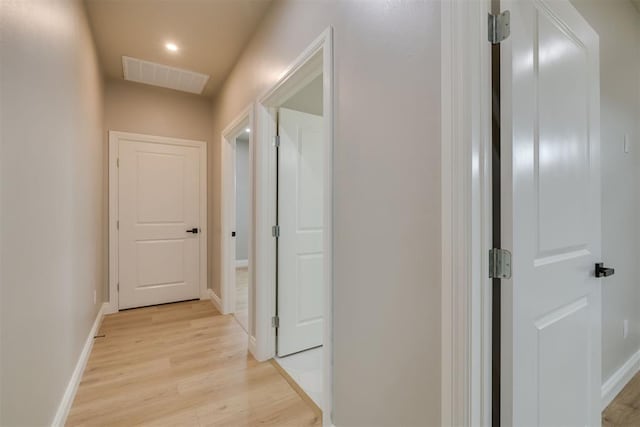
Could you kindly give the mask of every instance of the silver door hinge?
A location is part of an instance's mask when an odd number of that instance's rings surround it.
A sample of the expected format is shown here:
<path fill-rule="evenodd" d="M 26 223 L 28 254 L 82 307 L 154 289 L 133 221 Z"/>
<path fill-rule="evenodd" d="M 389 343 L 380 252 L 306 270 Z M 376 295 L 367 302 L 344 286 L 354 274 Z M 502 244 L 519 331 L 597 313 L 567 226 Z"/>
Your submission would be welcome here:
<path fill-rule="evenodd" d="M 508 250 L 502 249 L 494 248 L 489 251 L 489 278 L 506 279 L 510 279 L 512 274 L 511 261 L 512 255 Z"/>
<path fill-rule="evenodd" d="M 272 319 L 272 327 L 277 328 L 279 328 L 279 317 L 277 316 L 273 316 Z"/>
<path fill-rule="evenodd" d="M 488 39 L 491 44 L 497 44 L 508 38 L 510 34 L 510 12 L 507 10 L 498 15 L 488 14 Z"/>
<path fill-rule="evenodd" d="M 274 136 L 274 143 L 273 143 L 276 148 L 280 146 L 280 137 L 281 136 L 278 135 Z"/>
<path fill-rule="evenodd" d="M 276 238 L 279 238 L 280 236 L 280 226 L 278 225 L 274 225 L 272 228 L 272 236 Z"/>

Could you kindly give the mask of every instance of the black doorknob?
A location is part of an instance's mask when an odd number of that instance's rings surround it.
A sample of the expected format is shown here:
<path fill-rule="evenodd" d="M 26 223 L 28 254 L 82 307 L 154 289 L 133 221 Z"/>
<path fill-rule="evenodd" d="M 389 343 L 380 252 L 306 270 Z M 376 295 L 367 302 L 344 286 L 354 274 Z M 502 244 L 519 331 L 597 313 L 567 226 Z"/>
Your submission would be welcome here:
<path fill-rule="evenodd" d="M 193 228 L 189 230 L 186 230 L 187 234 L 188 233 L 198 234 L 199 230 L 198 228 Z"/>
<path fill-rule="evenodd" d="M 613 268 L 609 268 L 605 267 L 603 263 L 596 263 L 595 266 L 595 277 L 607 277 L 612 275 L 616 272 Z"/>

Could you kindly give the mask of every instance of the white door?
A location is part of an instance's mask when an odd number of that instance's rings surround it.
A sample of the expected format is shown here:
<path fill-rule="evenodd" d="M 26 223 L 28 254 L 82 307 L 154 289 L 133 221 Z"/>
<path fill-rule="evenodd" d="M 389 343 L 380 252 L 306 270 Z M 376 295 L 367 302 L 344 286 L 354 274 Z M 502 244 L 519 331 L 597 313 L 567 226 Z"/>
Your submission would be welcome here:
<path fill-rule="evenodd" d="M 199 298 L 199 245 L 200 233 L 193 233 L 199 229 L 199 181 L 200 149 L 193 147 L 121 139 L 119 145 L 119 307 L 123 309 Z"/>
<path fill-rule="evenodd" d="M 286 109 L 279 109 L 279 128 L 280 142 L 278 162 L 278 221 L 280 228 L 280 236 L 278 240 L 278 306 L 279 327 L 277 333 L 277 355 L 282 356 L 322 345 L 323 327 L 323 160 L 323 117 Z"/>
<path fill-rule="evenodd" d="M 601 280 L 594 276 L 594 263 L 601 261 L 599 134 L 599 38 L 587 22 L 567 0 L 502 0 L 502 9 L 511 12 L 511 36 L 501 44 L 502 138 L 502 246 L 512 251 L 512 280 L 502 282 L 502 426 L 600 426 L 601 350 Z"/>

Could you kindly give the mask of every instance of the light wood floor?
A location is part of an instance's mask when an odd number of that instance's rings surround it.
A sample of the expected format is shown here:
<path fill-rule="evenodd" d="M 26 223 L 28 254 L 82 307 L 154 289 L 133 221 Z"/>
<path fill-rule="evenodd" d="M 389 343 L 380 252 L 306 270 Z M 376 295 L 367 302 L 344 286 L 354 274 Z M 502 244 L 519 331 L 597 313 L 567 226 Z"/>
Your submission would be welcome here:
<path fill-rule="evenodd" d="M 297 394 L 270 362 L 259 363 L 248 354 L 246 334 L 232 317 L 220 315 L 209 301 L 195 301 L 137 309 L 106 316 L 96 339 L 88 364 L 67 421 L 68 426 L 92 425 L 223 426 L 247 426 L 266 425 L 289 426 L 321 426 L 321 415 Z"/>
<path fill-rule="evenodd" d="M 234 314 L 243 327 L 248 328 L 248 267 L 236 267 L 236 308 Z"/>
<path fill-rule="evenodd" d="M 608 406 L 603 413 L 602 420 L 602 427 L 622 426 L 629 427 L 633 426 L 635 427 L 640 426 L 640 373 L 635 375 L 632 379 Z"/>

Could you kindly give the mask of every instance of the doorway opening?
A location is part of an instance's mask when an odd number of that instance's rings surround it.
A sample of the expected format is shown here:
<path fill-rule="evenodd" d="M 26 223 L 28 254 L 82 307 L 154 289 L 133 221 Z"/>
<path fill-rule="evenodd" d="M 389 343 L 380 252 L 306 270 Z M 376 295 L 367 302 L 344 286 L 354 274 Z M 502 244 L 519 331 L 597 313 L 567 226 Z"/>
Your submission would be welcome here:
<path fill-rule="evenodd" d="M 332 159 L 333 134 L 332 113 L 332 36 L 330 27 L 306 49 L 271 89 L 259 99 L 256 108 L 256 278 L 260 278 L 256 288 L 256 331 L 257 359 L 262 360 L 273 358 L 282 370 L 323 412 L 323 423 L 331 423 L 331 329 L 332 295 Z"/>
<path fill-rule="evenodd" d="M 235 140 L 235 225 L 233 233 L 235 247 L 235 300 L 234 315 L 242 327 L 248 332 L 248 296 L 249 238 L 249 222 L 250 216 L 249 205 L 250 201 L 249 186 L 249 138 L 250 130 L 248 126 Z"/>
<path fill-rule="evenodd" d="M 323 286 L 323 184 L 324 180 L 323 159 L 323 95 L 323 75 L 320 74 L 285 101 L 277 111 L 277 224 L 278 228 L 277 251 L 276 314 L 277 321 L 276 342 L 276 361 L 319 407 L 322 403 Z"/>
<path fill-rule="evenodd" d="M 488 21 L 511 31 L 491 33 L 492 40 L 502 40 L 494 50 L 493 73 L 486 26 L 491 0 L 463 8 L 443 6 L 443 42 L 459 45 L 461 50 L 443 48 L 443 86 L 448 89 L 443 97 L 443 314 L 443 424 L 458 424 L 457 420 L 472 420 L 469 424 L 600 424 L 603 416 L 621 417 L 617 409 L 600 412 L 639 370 L 637 345 L 632 331 L 637 314 L 635 281 L 637 266 L 637 189 L 633 184 L 638 158 L 632 149 L 638 108 L 637 90 L 630 93 L 615 88 L 637 88 L 636 37 L 611 37 L 611 17 L 603 17 L 598 8 L 567 1 L 504 2 Z M 621 19 L 633 11 L 628 3 L 615 9 L 616 19 L 637 36 L 637 21 Z M 493 236 L 494 259 L 508 260 L 508 268 L 489 268 L 487 253 Z M 630 58 L 633 51 L 635 71 L 613 76 L 618 64 Z M 493 137 L 502 137 L 492 154 L 491 119 L 493 102 Z M 617 353 L 619 342 L 629 347 L 625 354 Z M 600 62 L 600 52 L 617 52 Z M 451 349 L 465 355 L 455 360 Z M 500 277 L 499 287 L 487 278 Z M 486 298 L 492 284 L 497 292 Z M 498 92 L 490 93 L 492 79 Z"/>
<path fill-rule="evenodd" d="M 223 174 L 222 193 L 223 216 L 222 221 L 222 258 L 221 265 L 222 285 L 221 300 L 218 308 L 224 314 L 232 314 L 248 335 L 252 336 L 252 308 L 253 295 L 252 291 L 253 229 L 253 181 L 252 106 L 248 106 L 222 133 Z"/>

